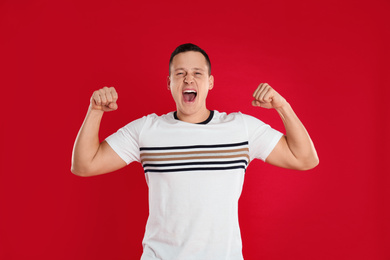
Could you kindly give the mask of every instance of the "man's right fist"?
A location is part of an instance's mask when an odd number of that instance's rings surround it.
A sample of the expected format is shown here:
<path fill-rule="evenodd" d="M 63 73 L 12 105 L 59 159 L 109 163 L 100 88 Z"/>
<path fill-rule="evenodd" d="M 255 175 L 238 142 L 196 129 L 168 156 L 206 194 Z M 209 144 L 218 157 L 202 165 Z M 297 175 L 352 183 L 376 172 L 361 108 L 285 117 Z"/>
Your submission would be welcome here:
<path fill-rule="evenodd" d="M 95 91 L 92 96 L 91 99 L 91 109 L 104 111 L 105 112 L 116 110 L 118 107 L 117 103 L 118 95 L 114 87 L 105 87 L 103 88 Z"/>

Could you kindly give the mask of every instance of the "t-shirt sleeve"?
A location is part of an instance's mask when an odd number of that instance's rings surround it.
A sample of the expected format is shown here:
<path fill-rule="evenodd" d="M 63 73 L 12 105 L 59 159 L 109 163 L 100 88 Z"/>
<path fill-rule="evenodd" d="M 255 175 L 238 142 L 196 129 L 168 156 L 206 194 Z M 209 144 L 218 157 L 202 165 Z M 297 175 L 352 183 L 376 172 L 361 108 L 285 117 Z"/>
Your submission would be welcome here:
<path fill-rule="evenodd" d="M 147 117 L 144 117 L 131 122 L 125 126 L 121 128 L 116 132 L 105 139 L 105 140 L 116 153 L 128 164 L 134 161 L 140 162 L 139 140 L 140 134 L 145 123 Z"/>
<path fill-rule="evenodd" d="M 272 151 L 275 147 L 278 142 L 283 135 L 284 134 L 274 129 L 269 125 L 254 117 L 248 115 L 242 114 L 246 126 L 248 131 L 249 153 L 251 160 L 256 158 L 265 161 L 268 156 Z"/>

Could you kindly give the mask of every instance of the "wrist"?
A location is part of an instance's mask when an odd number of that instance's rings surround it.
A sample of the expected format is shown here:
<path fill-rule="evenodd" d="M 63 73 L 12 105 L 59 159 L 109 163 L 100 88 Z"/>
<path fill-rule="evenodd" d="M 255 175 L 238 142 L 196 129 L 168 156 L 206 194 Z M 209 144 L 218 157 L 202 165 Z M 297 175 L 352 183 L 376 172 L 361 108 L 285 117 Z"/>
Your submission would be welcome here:
<path fill-rule="evenodd" d="M 88 114 L 99 116 L 102 116 L 104 113 L 104 111 L 100 109 L 96 109 L 91 106 L 93 105 L 90 105 L 88 110 Z"/>
<path fill-rule="evenodd" d="M 290 104 L 286 101 L 283 105 L 275 109 L 278 113 L 284 122 L 285 121 L 287 117 L 288 118 L 294 115 L 295 114 Z"/>
<path fill-rule="evenodd" d="M 280 106 L 275 108 L 275 111 L 276 109 L 279 113 L 282 112 L 286 112 L 292 109 L 291 105 L 286 101 Z"/>

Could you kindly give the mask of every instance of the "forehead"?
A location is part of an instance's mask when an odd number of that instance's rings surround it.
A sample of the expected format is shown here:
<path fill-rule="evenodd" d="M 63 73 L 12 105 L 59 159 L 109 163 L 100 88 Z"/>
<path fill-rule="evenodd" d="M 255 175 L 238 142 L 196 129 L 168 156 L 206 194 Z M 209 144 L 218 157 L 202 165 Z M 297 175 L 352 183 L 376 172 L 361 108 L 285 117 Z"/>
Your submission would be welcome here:
<path fill-rule="evenodd" d="M 190 69 L 194 68 L 198 68 L 207 69 L 207 62 L 205 57 L 199 52 L 192 51 L 188 51 L 188 52 L 179 53 L 173 58 L 172 63 L 171 65 L 173 69 L 178 68 Z"/>

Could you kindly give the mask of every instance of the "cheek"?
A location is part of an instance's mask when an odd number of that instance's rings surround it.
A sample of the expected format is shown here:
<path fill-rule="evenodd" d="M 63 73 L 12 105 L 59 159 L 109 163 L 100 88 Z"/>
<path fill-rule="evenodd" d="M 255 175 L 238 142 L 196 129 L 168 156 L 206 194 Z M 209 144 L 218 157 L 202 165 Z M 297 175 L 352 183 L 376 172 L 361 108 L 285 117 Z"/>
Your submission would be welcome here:
<path fill-rule="evenodd" d="M 173 79 L 171 82 L 171 87 L 173 88 L 177 88 L 181 85 L 182 81 L 181 79 Z"/>
<path fill-rule="evenodd" d="M 182 95 L 181 89 L 178 84 L 176 84 L 172 83 L 170 86 L 170 91 L 173 97 L 178 97 Z"/>

